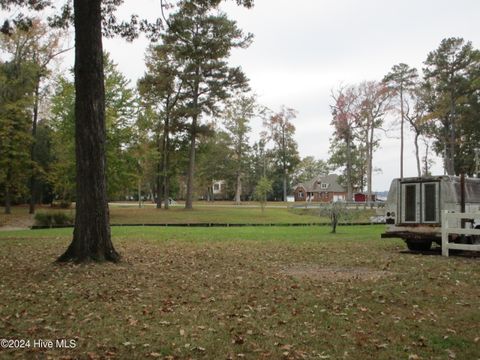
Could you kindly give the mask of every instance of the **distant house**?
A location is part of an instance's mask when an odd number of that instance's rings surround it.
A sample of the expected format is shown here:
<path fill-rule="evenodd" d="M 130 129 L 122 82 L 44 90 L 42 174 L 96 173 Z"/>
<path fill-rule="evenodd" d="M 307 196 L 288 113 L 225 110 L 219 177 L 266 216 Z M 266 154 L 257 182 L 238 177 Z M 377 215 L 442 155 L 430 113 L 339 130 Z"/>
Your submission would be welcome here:
<path fill-rule="evenodd" d="M 347 194 L 346 189 L 338 183 L 339 175 L 334 174 L 323 176 L 319 176 L 307 182 L 298 184 L 294 188 L 294 193 L 295 201 L 304 201 L 327 202 L 345 201 Z"/>
<path fill-rule="evenodd" d="M 226 181 L 224 180 L 213 180 L 212 185 L 213 196 L 214 200 L 225 200 L 227 196 L 226 187 Z"/>

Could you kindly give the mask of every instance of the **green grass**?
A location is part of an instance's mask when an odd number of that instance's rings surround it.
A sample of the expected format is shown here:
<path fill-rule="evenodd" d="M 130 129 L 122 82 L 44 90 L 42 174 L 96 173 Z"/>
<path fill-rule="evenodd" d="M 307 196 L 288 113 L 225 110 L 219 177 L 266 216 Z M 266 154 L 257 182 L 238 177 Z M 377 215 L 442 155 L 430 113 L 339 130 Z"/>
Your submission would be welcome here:
<path fill-rule="evenodd" d="M 214 203 L 218 205 L 197 204 L 193 210 L 186 210 L 181 207 L 173 207 L 168 210 L 155 208 L 151 206 L 140 208 L 129 206 L 111 205 L 110 210 L 111 224 L 199 224 L 203 223 L 220 224 L 309 224 L 328 223 L 329 219 L 327 215 L 320 216 L 319 210 L 307 209 L 291 209 L 274 207 L 266 208 L 263 213 L 259 207 L 225 205 L 221 203 Z M 27 227 L 33 223 L 33 217 L 27 213 L 28 207 L 14 207 L 12 215 L 0 215 L 0 226 Z M 376 211 L 359 209 L 351 211 L 348 222 L 368 222 L 370 218 Z M 74 210 L 53 209 L 48 207 L 41 208 L 36 212 L 55 213 L 64 212 L 70 217 L 74 217 Z"/>
<path fill-rule="evenodd" d="M 339 234 L 330 234 L 328 227 L 157 228 L 153 227 L 112 227 L 113 243 L 123 256 L 121 264 L 57 265 L 52 262 L 69 245 L 72 229 L 0 232 L 0 338 L 19 339 L 76 339 L 78 347 L 72 350 L 52 349 L 0 350 L 0 358 L 18 357 L 31 358 L 108 358 L 125 359 L 148 358 L 181 359 L 409 359 L 476 359 L 480 357 L 479 329 L 480 265 L 478 258 L 429 256 L 405 252 L 402 241 L 379 239 L 383 226 L 339 227 Z"/>
<path fill-rule="evenodd" d="M 317 216 L 307 215 L 303 216 L 290 212 L 285 208 L 268 208 L 262 213 L 261 208 L 234 207 L 198 206 L 191 210 L 186 210 L 182 208 L 176 207 L 166 210 L 149 207 L 140 209 L 136 208 L 111 208 L 111 224 L 148 224 L 155 223 L 168 224 L 191 223 L 226 223 L 237 224 L 241 223 L 252 224 L 275 223 L 316 223 L 327 220 L 321 219 Z"/>

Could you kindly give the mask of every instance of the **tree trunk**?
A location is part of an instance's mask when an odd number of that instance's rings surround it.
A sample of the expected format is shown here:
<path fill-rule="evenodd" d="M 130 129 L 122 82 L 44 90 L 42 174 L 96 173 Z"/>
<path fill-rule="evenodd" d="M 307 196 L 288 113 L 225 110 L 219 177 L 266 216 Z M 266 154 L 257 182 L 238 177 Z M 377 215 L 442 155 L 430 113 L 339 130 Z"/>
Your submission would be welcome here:
<path fill-rule="evenodd" d="M 429 173 L 428 157 L 429 151 L 429 146 L 427 142 L 425 143 L 426 147 L 425 150 L 424 167 L 424 175 L 428 175 Z"/>
<path fill-rule="evenodd" d="M 198 98 L 199 86 L 198 82 L 194 84 L 193 99 L 193 105 L 194 113 L 192 116 L 191 135 L 188 170 L 187 181 L 187 192 L 186 196 L 185 209 L 193 209 L 194 176 L 195 168 L 196 145 L 196 141 L 197 125 L 199 113 L 198 108 Z M 196 75 L 199 76 L 199 69 L 197 69 Z"/>
<path fill-rule="evenodd" d="M 239 172 L 237 172 L 236 179 L 235 198 L 235 204 L 240 205 L 241 203 L 242 186 L 241 177 L 241 173 Z"/>
<path fill-rule="evenodd" d="M 32 123 L 32 139 L 30 159 L 31 161 L 31 173 L 29 183 L 30 192 L 29 209 L 29 214 L 35 214 L 35 206 L 36 202 L 35 197 L 35 187 L 36 183 L 35 166 L 36 156 L 35 152 L 36 148 L 36 137 L 38 118 L 39 95 L 40 79 L 39 75 L 36 79 L 34 98 L 33 116 Z"/>
<path fill-rule="evenodd" d="M 453 160 L 454 154 L 454 145 L 453 132 L 451 129 L 446 137 L 444 147 L 444 151 L 445 173 L 448 175 L 455 175 L 454 158 Z"/>
<path fill-rule="evenodd" d="M 142 208 L 142 200 L 141 196 L 142 198 L 141 191 L 141 179 L 139 178 L 137 183 L 137 187 L 138 203 L 138 207 L 141 208 Z"/>
<path fill-rule="evenodd" d="M 403 93 L 403 88 L 401 84 L 400 89 L 400 99 L 401 105 L 400 103 L 401 115 L 401 136 L 400 157 L 400 178 L 403 179 L 403 174 L 404 154 L 404 114 Z"/>
<path fill-rule="evenodd" d="M 287 175 L 286 154 L 286 139 L 285 128 L 285 124 L 283 124 L 282 127 L 282 145 L 281 143 L 282 149 L 283 175 L 283 201 L 286 202 L 287 200 Z"/>
<path fill-rule="evenodd" d="M 191 136 L 189 157 L 189 161 L 187 183 L 187 193 L 186 198 L 185 209 L 193 209 L 193 185 L 195 166 L 196 144 L 196 135 L 197 119 L 197 115 L 192 116 L 192 123 Z"/>
<path fill-rule="evenodd" d="M 338 222 L 338 215 L 336 211 L 336 209 L 332 208 L 331 211 L 330 218 L 331 216 L 331 223 L 332 229 L 331 233 L 336 233 L 336 229 Z M 333 207 L 334 205 L 331 206 Z"/>
<path fill-rule="evenodd" d="M 169 193 L 169 179 L 167 175 L 164 180 L 164 197 L 165 201 L 164 205 L 164 209 L 167 210 L 169 209 L 169 198 L 170 200 Z"/>
<path fill-rule="evenodd" d="M 421 177 L 421 163 L 420 158 L 419 147 L 418 143 L 419 133 L 417 132 L 415 132 L 414 143 L 415 148 L 415 152 L 417 167 L 417 171 L 418 177 Z"/>
<path fill-rule="evenodd" d="M 353 195 L 352 174 L 352 168 L 351 149 L 351 145 L 350 136 L 348 136 L 347 139 L 346 143 L 347 149 L 347 162 L 346 166 L 347 178 L 347 201 L 352 201 L 353 199 Z"/>
<path fill-rule="evenodd" d="M 373 164 L 373 149 L 374 135 L 373 120 L 372 123 L 372 127 L 369 131 L 369 139 L 367 139 L 367 186 L 368 202 L 372 202 L 372 186 Z"/>
<path fill-rule="evenodd" d="M 169 177 L 170 161 L 170 140 L 168 136 L 167 135 L 166 150 L 166 167 L 164 171 L 164 196 L 165 202 L 164 207 L 165 209 L 169 209 L 169 198 L 170 200 L 169 191 L 169 185 L 170 181 Z"/>
<path fill-rule="evenodd" d="M 451 96 L 451 103 L 450 126 L 450 138 L 448 142 L 449 146 L 448 156 L 449 158 L 447 171 L 448 175 L 455 175 L 455 154 L 456 132 L 456 126 L 455 121 L 456 113 L 455 115 L 456 110 L 454 97 L 453 90 Z"/>
<path fill-rule="evenodd" d="M 446 171 L 447 175 L 451 175 L 451 176 L 455 175 L 455 171 L 454 154 L 454 143 L 453 145 L 454 140 L 450 139 L 448 143 L 447 148 L 446 157 L 447 155 L 446 162 Z"/>
<path fill-rule="evenodd" d="M 11 214 L 11 183 L 12 177 L 11 170 L 10 166 L 9 166 L 6 177 L 5 186 L 5 214 Z"/>
<path fill-rule="evenodd" d="M 162 166 L 162 186 L 163 184 L 162 191 L 162 196 L 164 204 L 164 208 L 168 210 L 169 204 L 168 184 L 169 150 L 169 116 L 167 113 L 165 120 L 164 132 L 163 143 Z M 167 108 L 169 106 L 167 102 Z"/>
<path fill-rule="evenodd" d="M 162 205 L 162 193 L 163 195 L 162 186 L 162 179 L 163 169 L 162 169 L 164 154 L 162 150 L 163 146 L 163 140 L 161 144 L 160 137 L 158 133 L 157 144 L 157 150 L 159 157 L 157 160 L 156 182 L 156 209 L 160 209 Z"/>
<path fill-rule="evenodd" d="M 101 0 L 74 0 L 75 50 L 75 136 L 76 158 L 76 212 L 74 233 L 72 242 L 66 251 L 57 261 L 63 262 L 70 261 L 80 262 L 99 261 L 118 261 L 120 257 L 114 248 L 111 239 L 105 172 L 106 168 L 105 145 L 106 138 L 105 119 L 105 99 L 103 65 Z"/>

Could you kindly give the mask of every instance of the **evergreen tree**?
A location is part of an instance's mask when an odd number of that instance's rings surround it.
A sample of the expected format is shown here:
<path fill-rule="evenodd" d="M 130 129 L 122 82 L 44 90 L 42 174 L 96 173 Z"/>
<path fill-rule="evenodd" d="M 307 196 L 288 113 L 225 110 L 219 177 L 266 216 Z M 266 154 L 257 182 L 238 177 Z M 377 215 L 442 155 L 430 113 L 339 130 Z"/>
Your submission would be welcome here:
<path fill-rule="evenodd" d="M 76 99 L 75 111 L 76 131 L 77 203 L 74 236 L 71 244 L 67 250 L 58 260 L 83 262 L 91 260 L 119 261 L 119 256 L 112 245 L 110 233 L 105 171 L 105 104 L 103 62 L 102 29 L 107 35 L 118 34 L 133 40 L 140 31 L 149 31 L 154 37 L 160 27 L 158 21 L 154 24 L 139 20 L 134 15 L 129 23 L 118 23 L 114 12 L 123 0 L 73 0 L 73 9 L 69 1 L 64 3 L 59 14 L 52 18 L 52 24 L 58 26 L 66 26 L 73 21 L 75 29 L 75 77 Z M 0 9 L 9 9 L 16 6 L 38 11 L 53 5 L 48 1 L 7 0 L 0 2 Z M 20 12 L 15 20 L 28 26 L 30 19 Z M 218 5 L 220 0 L 196 0 L 200 4 Z M 7 19 L 0 30 L 4 33 L 9 33 L 11 26 Z M 239 5 L 252 6 L 252 0 L 236 0 Z M 163 8 L 163 0 L 159 4 Z"/>
<path fill-rule="evenodd" d="M 328 165 L 326 162 L 320 159 L 316 159 L 312 156 L 303 157 L 297 166 L 293 175 L 293 181 L 295 184 L 307 182 L 320 175 L 327 175 L 329 170 Z"/>
<path fill-rule="evenodd" d="M 240 204 L 243 191 L 243 181 L 246 176 L 250 150 L 248 134 L 251 130 L 249 123 L 252 118 L 257 114 L 257 107 L 255 97 L 251 96 L 242 95 L 228 103 L 224 116 L 224 124 L 231 141 L 231 149 L 234 155 L 233 162 L 235 181 L 235 194 L 234 199 L 236 204 Z"/>
<path fill-rule="evenodd" d="M 478 80 L 478 69 L 480 65 L 479 51 L 473 48 L 471 42 L 466 42 L 460 38 L 447 38 L 442 41 L 437 49 L 428 54 L 424 71 L 425 88 L 429 93 L 429 108 L 432 121 L 431 133 L 436 138 L 435 147 L 436 153 L 443 154 L 446 173 L 452 175 L 467 171 L 472 167 L 467 165 L 469 157 L 473 159 L 473 150 L 475 139 L 469 136 L 469 129 L 478 128 L 478 123 L 471 116 L 471 108 L 475 108 L 475 104 L 478 103 L 478 92 L 480 88 Z"/>
<path fill-rule="evenodd" d="M 400 148 L 400 178 L 403 178 L 404 150 L 404 133 L 405 111 L 404 109 L 405 105 L 405 93 L 414 87 L 416 79 L 418 78 L 418 74 L 416 68 L 410 68 L 407 64 L 401 63 L 400 64 L 394 65 L 389 73 L 384 77 L 383 82 L 389 86 L 393 94 L 398 95 L 400 104 L 400 137 L 401 141 Z"/>
<path fill-rule="evenodd" d="M 218 112 L 218 104 L 228 98 L 234 90 L 246 88 L 247 80 L 240 68 L 229 67 L 227 61 L 232 48 L 243 48 L 249 45 L 251 36 L 244 36 L 242 31 L 238 29 L 235 22 L 228 19 L 226 15 L 220 12 L 208 1 L 182 1 L 178 11 L 169 18 L 169 27 L 163 38 L 164 44 L 173 50 L 173 57 L 176 63 L 182 70 L 179 76 L 185 87 L 186 110 L 191 122 L 189 126 L 190 146 L 187 182 L 186 209 L 191 209 L 193 204 L 195 163 L 197 144 L 197 135 L 199 131 L 202 114 L 214 113 Z"/>
<path fill-rule="evenodd" d="M 146 61 L 147 71 L 138 83 L 139 91 L 142 97 L 144 106 L 148 106 L 154 113 L 152 120 L 148 127 L 154 134 L 156 145 L 156 190 L 157 196 L 156 198 L 157 208 L 161 208 L 162 200 L 168 210 L 169 189 L 172 173 L 170 166 L 172 145 L 171 142 L 171 136 L 184 129 L 184 125 L 181 116 L 183 112 L 182 103 L 182 95 L 183 83 L 179 78 L 179 73 L 181 69 L 176 67 L 173 60 L 171 47 L 162 45 L 148 47 Z"/>
<path fill-rule="evenodd" d="M 5 213 L 9 214 L 12 200 L 14 196 L 22 195 L 26 191 L 25 182 L 28 175 L 31 162 L 30 161 L 29 147 L 31 143 L 30 124 L 30 113 L 34 89 L 34 83 L 35 67 L 15 57 L 11 62 L 0 62 L 0 173 L 0 186 L 3 190 L 3 198 L 5 205 Z"/>
<path fill-rule="evenodd" d="M 292 174 L 296 166 L 300 160 L 298 153 L 297 144 L 294 138 L 295 128 L 291 121 L 296 117 L 296 110 L 284 107 L 281 110 L 264 121 L 265 130 L 262 135 L 266 141 L 272 142 L 273 147 L 270 151 L 270 157 L 276 165 L 276 172 L 281 178 L 282 200 L 287 201 L 287 193 L 289 185 L 289 175 Z M 273 187 L 275 188 L 275 181 Z"/>

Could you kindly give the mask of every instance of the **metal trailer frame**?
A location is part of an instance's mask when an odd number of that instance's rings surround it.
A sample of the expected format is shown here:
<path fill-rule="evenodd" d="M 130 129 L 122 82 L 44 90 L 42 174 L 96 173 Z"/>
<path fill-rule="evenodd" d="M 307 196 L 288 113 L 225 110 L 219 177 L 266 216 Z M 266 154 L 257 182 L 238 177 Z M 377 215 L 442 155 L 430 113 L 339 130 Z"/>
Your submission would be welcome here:
<path fill-rule="evenodd" d="M 452 176 L 428 176 L 424 177 L 413 177 L 393 180 L 390 189 L 385 207 L 387 229 L 380 237 L 385 238 L 402 238 L 411 250 L 428 250 L 433 242 L 442 244 L 442 215 L 444 211 L 457 212 L 455 213 L 467 212 L 475 215 L 475 217 L 467 217 L 450 221 L 449 226 L 457 228 L 480 228 L 480 214 L 476 215 L 480 210 L 480 178 L 464 178 Z M 449 239 L 455 242 L 478 242 L 477 234 L 471 235 L 461 234 L 450 234 Z"/>

